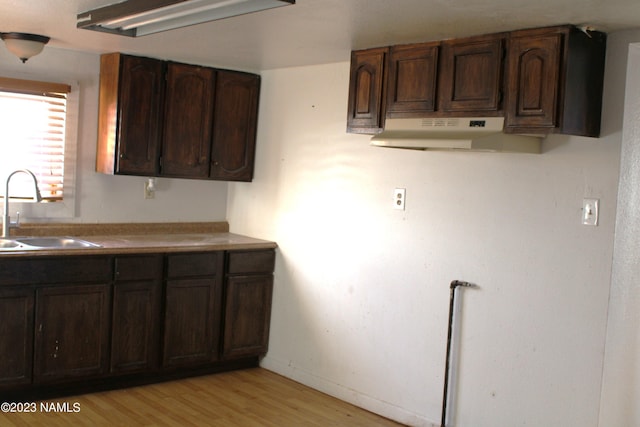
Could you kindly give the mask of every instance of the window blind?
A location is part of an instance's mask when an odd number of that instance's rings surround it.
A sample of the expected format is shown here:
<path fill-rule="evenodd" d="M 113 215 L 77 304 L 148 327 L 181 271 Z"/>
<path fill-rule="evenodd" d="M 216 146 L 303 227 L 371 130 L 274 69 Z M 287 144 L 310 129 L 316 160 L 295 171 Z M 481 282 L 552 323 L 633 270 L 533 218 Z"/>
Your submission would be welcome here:
<path fill-rule="evenodd" d="M 43 201 L 58 201 L 63 199 L 64 187 L 65 130 L 67 102 L 67 95 L 70 91 L 70 86 L 62 84 L 3 78 L 0 78 L 0 174 L 3 178 L 2 184 L 11 172 L 18 169 L 29 169 L 36 175 Z M 11 179 L 10 198 L 31 198 L 33 185 L 25 174 L 17 174 Z"/>

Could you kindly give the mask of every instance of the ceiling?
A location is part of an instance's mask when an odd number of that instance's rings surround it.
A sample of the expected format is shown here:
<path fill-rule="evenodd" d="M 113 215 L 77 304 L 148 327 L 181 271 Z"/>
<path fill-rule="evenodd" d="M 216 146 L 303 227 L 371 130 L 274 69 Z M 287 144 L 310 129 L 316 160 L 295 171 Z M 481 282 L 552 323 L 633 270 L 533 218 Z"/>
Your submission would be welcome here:
<path fill-rule="evenodd" d="M 116 51 L 192 63 L 251 71 L 345 61 L 349 60 L 349 51 L 355 49 L 449 38 L 568 23 L 590 26 L 605 32 L 640 27 L 640 0 L 492 0 L 490 5 L 484 0 L 297 0 L 294 5 L 136 38 L 76 29 L 76 17 L 79 13 L 117 2 L 112 0 L 0 0 L 0 32 L 26 32 L 50 36 L 50 47 L 100 53 Z"/>

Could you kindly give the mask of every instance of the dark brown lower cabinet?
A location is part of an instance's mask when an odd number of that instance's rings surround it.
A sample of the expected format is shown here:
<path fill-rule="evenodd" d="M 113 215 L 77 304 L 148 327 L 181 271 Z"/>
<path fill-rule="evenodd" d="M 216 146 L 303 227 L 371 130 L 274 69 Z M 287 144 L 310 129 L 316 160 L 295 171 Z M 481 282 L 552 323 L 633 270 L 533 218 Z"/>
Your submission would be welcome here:
<path fill-rule="evenodd" d="M 153 370 L 158 367 L 159 357 L 160 321 L 161 317 L 162 275 L 163 259 L 161 255 L 117 257 L 115 261 L 115 278 L 113 290 L 113 301 L 110 368 L 111 373 L 128 373 Z"/>
<path fill-rule="evenodd" d="M 24 287 L 16 288 L 10 287 L 8 288 L 0 288 L 0 388 L 6 388 L 11 386 L 31 384 L 32 376 L 33 339 L 34 327 L 34 288 Z"/>
<path fill-rule="evenodd" d="M 166 301 L 163 366 L 185 366 L 215 361 L 217 357 L 219 330 L 219 311 L 215 310 L 219 303 L 220 286 L 215 279 L 184 279 L 167 282 Z"/>
<path fill-rule="evenodd" d="M 271 300 L 273 285 L 273 277 L 269 275 L 243 276 L 229 277 L 226 284 L 225 320 L 223 354 L 226 359 L 244 356 L 257 355 L 262 355 L 266 353 L 268 348 L 269 328 L 269 323 L 271 312 Z"/>
<path fill-rule="evenodd" d="M 172 255 L 167 256 L 167 276 L 165 304 L 163 353 L 163 367 L 171 367 L 200 365 L 218 360 L 220 329 L 220 313 L 221 307 L 224 252 L 200 253 Z"/>
<path fill-rule="evenodd" d="M 84 378 L 104 375 L 107 371 L 110 322 L 110 284 L 102 284 L 82 285 L 46 286 L 36 290 L 36 323 L 34 369 L 34 382 L 41 383 L 71 378 Z"/>
<path fill-rule="evenodd" d="M 14 393 L 67 392 L 76 388 L 87 390 L 94 386 L 115 387 L 137 381 L 146 382 L 164 378 L 252 366 L 267 352 L 275 254 L 274 249 L 157 254 L 132 254 L 101 256 L 80 256 L 0 258 L 0 396 L 15 397 Z"/>
<path fill-rule="evenodd" d="M 269 331 L 273 285 L 273 273 L 275 262 L 275 250 L 254 250 L 252 251 L 239 251 L 229 252 L 227 258 L 227 275 L 225 287 L 224 325 L 223 358 L 229 359 L 254 355 L 263 355 L 267 352 L 268 346 Z"/>

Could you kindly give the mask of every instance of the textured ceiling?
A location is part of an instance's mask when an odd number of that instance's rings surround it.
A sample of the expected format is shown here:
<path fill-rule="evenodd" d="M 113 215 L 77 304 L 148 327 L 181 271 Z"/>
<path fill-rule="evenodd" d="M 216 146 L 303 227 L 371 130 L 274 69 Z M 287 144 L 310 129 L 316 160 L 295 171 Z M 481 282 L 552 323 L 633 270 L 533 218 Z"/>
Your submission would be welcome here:
<path fill-rule="evenodd" d="M 138 38 L 131 38 L 76 29 L 76 14 L 115 2 L 107 0 L 0 0 L 0 32 L 27 32 L 51 36 L 50 47 L 100 53 L 118 51 L 180 61 L 255 71 L 277 68 L 346 61 L 352 49 L 440 39 L 567 23 L 592 26 L 604 32 L 640 27 L 640 0 L 494 0 L 489 3 L 485 0 L 297 0 L 295 5 L 193 26 Z"/>

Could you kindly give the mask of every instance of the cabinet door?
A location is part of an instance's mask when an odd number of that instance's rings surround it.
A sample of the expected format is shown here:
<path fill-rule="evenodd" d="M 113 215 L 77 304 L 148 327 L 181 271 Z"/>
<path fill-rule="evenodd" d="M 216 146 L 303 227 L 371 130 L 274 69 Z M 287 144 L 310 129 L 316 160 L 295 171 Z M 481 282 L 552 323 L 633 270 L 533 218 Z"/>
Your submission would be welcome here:
<path fill-rule="evenodd" d="M 255 276 L 232 276 L 227 278 L 225 294 L 224 338 L 223 355 L 225 359 L 247 356 L 263 355 L 267 352 L 268 346 L 269 331 L 273 285 L 273 275 L 257 275 Z"/>
<path fill-rule="evenodd" d="M 34 331 L 34 293 L 33 289 L 22 287 L 20 288 L 0 288 L 0 388 L 31 383 L 32 375 L 33 341 Z"/>
<path fill-rule="evenodd" d="M 114 290 L 111 359 L 111 372 L 116 373 L 129 372 L 156 369 L 158 361 L 157 355 L 159 348 L 160 294 L 160 284 L 156 281 L 151 280 L 147 281 L 115 283 Z"/>
<path fill-rule="evenodd" d="M 113 53 L 101 56 L 98 132 L 98 143 L 96 169 L 103 173 L 153 176 L 157 175 L 160 145 L 160 121 L 162 113 L 164 80 L 164 66 L 162 61 Z"/>
<path fill-rule="evenodd" d="M 188 279 L 168 280 L 166 290 L 166 304 L 165 309 L 163 366 L 167 367 L 197 365 L 215 361 L 218 357 L 218 345 L 220 332 L 221 281 L 212 278 L 194 278 Z"/>
<path fill-rule="evenodd" d="M 268 348 L 269 331 L 273 285 L 273 274 L 275 263 L 275 251 L 272 249 L 262 250 L 229 251 L 227 257 L 227 276 L 225 287 L 223 358 L 228 359 L 241 357 L 265 355 Z"/>
<path fill-rule="evenodd" d="M 153 175 L 157 174 L 160 143 L 160 119 L 162 112 L 163 76 L 163 62 L 153 59 L 128 56 L 122 56 L 119 107 L 119 124 L 117 140 L 118 151 L 117 160 L 117 173 L 124 174 Z"/>
<path fill-rule="evenodd" d="M 439 85 L 439 110 L 446 112 L 458 112 L 473 113 L 477 112 L 484 115 L 501 110 L 503 63 L 504 50 L 502 33 L 494 35 L 444 41 L 442 45 L 441 65 Z"/>
<path fill-rule="evenodd" d="M 260 77 L 256 75 L 229 71 L 218 71 L 216 81 L 216 98 L 214 112 L 212 152 L 211 159 L 211 179 L 242 181 L 251 181 L 253 176 L 260 81 Z"/>
<path fill-rule="evenodd" d="M 347 126 L 347 131 L 354 133 L 378 133 L 382 131 L 384 116 L 384 96 L 386 59 L 388 48 L 376 48 L 352 52 L 351 57 Z"/>
<path fill-rule="evenodd" d="M 115 266 L 116 280 L 114 285 L 113 300 L 111 354 L 110 365 L 112 373 L 118 373 L 153 370 L 158 366 L 160 310 L 162 270 L 162 257 L 155 255 L 143 256 L 117 257 Z"/>
<path fill-rule="evenodd" d="M 422 44 L 397 46 L 392 47 L 389 56 L 389 73 L 387 87 L 387 105 L 386 116 L 395 118 L 402 117 L 419 117 L 434 111 L 436 106 L 436 80 L 438 64 L 438 49 L 439 43 L 426 43 Z"/>
<path fill-rule="evenodd" d="M 164 127 L 161 162 L 161 175 L 188 178 L 207 178 L 209 174 L 213 109 L 215 70 L 210 68 L 196 66 L 184 64 L 169 63 L 167 67 Z"/>
<path fill-rule="evenodd" d="M 506 112 L 506 127 L 512 127 L 553 129 L 557 124 L 558 92 L 563 38 L 562 34 L 547 34 L 535 37 L 514 37 L 509 40 L 508 57 L 508 71 L 507 90 L 508 100 Z"/>
<path fill-rule="evenodd" d="M 89 377 L 104 374 L 107 369 L 110 320 L 110 284 L 97 284 L 95 285 L 53 286 L 36 289 L 36 328 L 34 370 L 34 382 L 46 382 L 71 378 Z"/>

